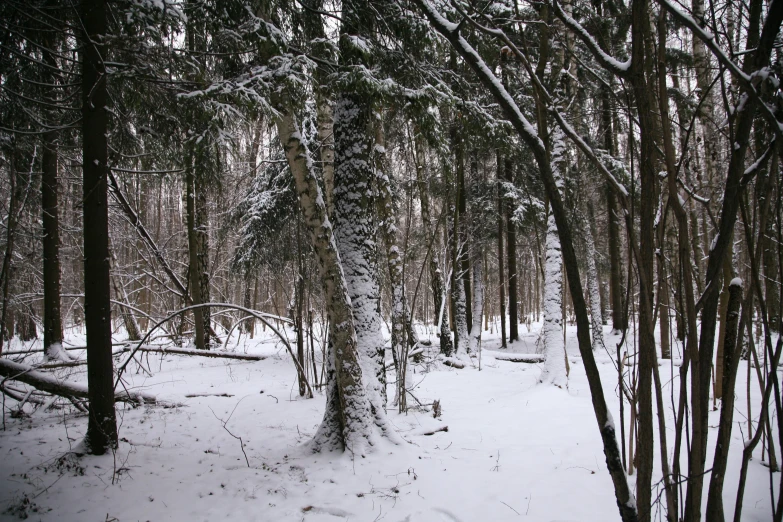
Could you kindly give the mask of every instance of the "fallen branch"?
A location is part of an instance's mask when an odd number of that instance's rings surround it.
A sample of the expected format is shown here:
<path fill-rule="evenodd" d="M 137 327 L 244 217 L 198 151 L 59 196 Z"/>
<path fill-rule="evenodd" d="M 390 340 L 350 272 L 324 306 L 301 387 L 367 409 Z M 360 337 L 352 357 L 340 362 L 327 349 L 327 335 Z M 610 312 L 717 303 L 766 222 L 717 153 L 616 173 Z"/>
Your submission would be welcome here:
<path fill-rule="evenodd" d="M 231 397 L 235 396 L 233 394 L 223 393 L 193 393 L 191 394 L 186 394 L 185 396 L 186 398 L 207 397 Z"/>
<path fill-rule="evenodd" d="M 61 381 L 51 375 L 40 372 L 33 367 L 21 364 L 5 359 L 0 359 L 0 376 L 5 377 L 3 383 L 7 380 L 15 380 L 32 386 L 39 390 L 69 399 L 74 398 L 88 399 L 88 389 L 86 385 Z M 156 397 L 140 393 L 131 394 L 123 391 L 115 393 L 115 401 L 145 404 L 154 404 L 159 403 Z"/>
<path fill-rule="evenodd" d="M 413 435 L 420 436 L 430 436 L 436 434 L 434 433 L 443 432 L 448 432 L 449 430 L 448 424 L 444 426 L 440 427 L 430 430 L 428 430 L 420 432 L 413 433 Z"/>

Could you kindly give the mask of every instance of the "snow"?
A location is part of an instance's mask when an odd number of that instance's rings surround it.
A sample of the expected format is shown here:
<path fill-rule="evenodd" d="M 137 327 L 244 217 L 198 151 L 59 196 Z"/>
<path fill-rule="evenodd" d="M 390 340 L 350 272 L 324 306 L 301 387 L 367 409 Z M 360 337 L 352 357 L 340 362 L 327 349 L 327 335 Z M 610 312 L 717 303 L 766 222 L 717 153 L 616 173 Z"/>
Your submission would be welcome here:
<path fill-rule="evenodd" d="M 320 423 L 326 399 L 321 391 L 311 401 L 297 397 L 295 368 L 289 356 L 259 329 L 254 339 L 228 343 L 231 348 L 269 357 L 256 363 L 164 355 L 150 356 L 154 377 L 128 372 L 129 386 L 185 406 L 167 409 L 118 407 L 120 445 L 115 456 L 77 456 L 71 453 L 86 432 L 87 416 L 38 410 L 30 417 L 6 418 L 6 429 L 0 432 L 0 521 L 16 521 L 21 511 L 35 521 L 81 522 L 87 520 L 208 520 L 275 521 L 384 520 L 391 522 L 557 520 L 594 522 L 620 520 L 573 328 L 569 329 L 567 348 L 572 367 L 567 391 L 537 383 L 541 365 L 503 362 L 498 337 L 485 331 L 481 372 L 473 359 L 463 356 L 464 370 L 434 364 L 415 368 L 416 396 L 424 405 L 441 400 L 442 418 L 434 419 L 430 411 L 411 411 L 407 416 L 389 412 L 389 420 L 407 444 L 388 445 L 364 458 L 352 459 L 350 453 L 310 453 L 306 446 Z M 760 447 L 750 465 L 742 520 L 752 522 L 769 520 L 769 471 L 759 462 Z M 619 436 L 619 410 L 613 354 L 596 354 L 608 404 Z M 725 511 L 732 512 L 743 437 L 735 424 L 726 480 Z M 520 331 L 519 356 L 532 352 L 542 323 L 534 323 L 529 331 Z M 744 360 L 737 375 L 737 419 L 744 419 L 746 385 Z M 677 367 L 661 364 L 665 396 L 678 389 Z M 184 397 L 196 393 L 229 393 L 234 397 Z M 620 339 L 606 328 L 607 346 L 615 346 Z M 83 344 L 83 334 L 69 335 L 66 344 Z M 755 384 L 750 390 L 755 409 L 761 396 Z M 246 464 L 240 443 L 225 430 L 241 437 L 250 466 Z M 433 327 L 420 329 L 422 339 L 434 334 Z M 710 425 L 716 425 L 719 412 L 710 412 Z M 85 382 L 86 373 L 73 376 L 74 382 Z M 435 342 L 426 356 L 434 361 Z M 674 344 L 673 354 L 681 356 L 681 346 Z M 423 434 L 448 425 L 448 431 Z M 712 432 L 708 456 L 715 450 Z M 667 408 L 667 422 L 672 426 L 672 414 Z M 661 478 L 657 467 L 653 484 Z"/>
<path fill-rule="evenodd" d="M 730 281 L 729 286 L 737 286 L 741 287 L 743 286 L 743 282 L 741 278 L 737 277 L 735 278 L 734 278 Z"/>
<path fill-rule="evenodd" d="M 716 234 L 712 241 L 710 245 L 709 251 L 712 252 L 715 248 L 717 244 L 720 234 Z"/>

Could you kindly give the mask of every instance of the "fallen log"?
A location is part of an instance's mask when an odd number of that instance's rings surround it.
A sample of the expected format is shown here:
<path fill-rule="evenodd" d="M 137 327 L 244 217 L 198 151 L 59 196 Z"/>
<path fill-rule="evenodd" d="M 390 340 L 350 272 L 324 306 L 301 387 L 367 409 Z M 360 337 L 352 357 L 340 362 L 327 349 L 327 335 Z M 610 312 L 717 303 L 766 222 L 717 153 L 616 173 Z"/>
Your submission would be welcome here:
<path fill-rule="evenodd" d="M 198 356 L 216 358 L 221 358 L 251 361 L 261 361 L 268 357 L 264 355 L 258 355 L 219 351 L 204 350 L 181 348 L 173 348 L 159 347 L 151 345 L 144 345 L 137 348 L 137 351 L 144 352 L 179 355 Z M 115 354 L 132 350 L 127 347 L 123 349 L 113 353 Z"/>
<path fill-rule="evenodd" d="M 459 359 L 447 357 L 443 359 L 443 364 L 457 369 L 463 369 L 466 365 L 461 361 Z"/>
<path fill-rule="evenodd" d="M 51 375 L 38 371 L 33 367 L 14 362 L 0 357 L 0 375 L 6 378 L 2 381 L 15 380 L 32 386 L 39 390 L 70 399 L 75 398 L 89 399 L 87 385 L 62 381 Z M 154 404 L 159 403 L 156 397 L 141 393 L 130 393 L 124 391 L 115 393 L 115 401 L 142 404 Z"/>
<path fill-rule="evenodd" d="M 225 393 L 193 393 L 184 395 L 186 398 L 209 397 L 229 397 L 229 398 L 234 396 L 233 394 Z"/>
<path fill-rule="evenodd" d="M 499 361 L 533 364 L 538 363 L 543 363 L 545 360 L 545 355 L 541 354 L 519 353 L 504 353 L 485 350 L 485 353 L 489 353 L 494 358 Z"/>
<path fill-rule="evenodd" d="M 36 353 L 43 353 L 45 349 L 41 348 L 40 349 L 18 350 L 7 351 L 3 351 L 2 356 L 18 355 L 26 355 Z M 63 346 L 63 349 L 68 351 L 81 350 L 86 350 L 87 346 L 71 346 L 69 347 Z M 123 346 L 129 343 L 127 342 L 122 342 L 118 343 L 112 343 L 112 346 Z"/>

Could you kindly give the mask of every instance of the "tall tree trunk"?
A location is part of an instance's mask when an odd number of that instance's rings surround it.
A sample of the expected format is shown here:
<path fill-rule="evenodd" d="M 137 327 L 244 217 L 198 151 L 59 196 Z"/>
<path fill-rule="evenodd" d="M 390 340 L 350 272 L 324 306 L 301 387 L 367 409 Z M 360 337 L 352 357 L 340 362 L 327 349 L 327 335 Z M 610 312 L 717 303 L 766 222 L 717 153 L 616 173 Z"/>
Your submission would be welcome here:
<path fill-rule="evenodd" d="M 623 279 L 621 254 L 622 244 L 620 233 L 620 228 L 617 215 L 617 202 L 613 187 L 607 181 L 606 188 L 607 218 L 609 260 L 610 264 L 610 304 L 612 311 L 612 331 L 619 332 L 625 330 L 626 326 Z M 611 101 L 611 90 L 605 86 L 601 88 L 601 106 L 600 133 L 603 137 L 605 150 L 612 156 L 616 156 L 615 140 L 613 126 L 613 111 Z"/>
<path fill-rule="evenodd" d="M 83 215 L 84 227 L 84 273 L 86 338 L 87 342 L 88 382 L 90 408 L 87 432 L 84 442 L 86 449 L 93 454 L 100 455 L 117 445 L 117 431 L 115 414 L 111 328 L 110 283 L 110 260 L 108 228 L 107 176 L 108 172 L 107 113 L 107 90 L 105 69 L 107 20 L 105 0 L 85 0 L 82 4 L 81 18 L 84 30 L 82 65 Z"/>
<path fill-rule="evenodd" d="M 471 332 L 471 350 L 476 353 L 481 347 L 482 330 L 481 326 L 482 318 L 484 311 L 484 293 L 483 274 L 484 270 L 483 265 L 483 253 L 478 251 L 473 262 L 473 275 L 472 318 L 473 322 Z"/>
<path fill-rule="evenodd" d="M 562 388 L 567 387 L 568 381 L 566 370 L 566 356 L 563 342 L 561 321 L 562 317 L 562 262 L 560 241 L 554 216 L 550 214 L 548 218 L 548 223 L 546 237 L 546 254 L 544 288 L 544 322 L 541 334 L 541 342 L 543 343 L 546 360 L 544 368 L 539 379 L 541 382 L 550 383 Z"/>
<path fill-rule="evenodd" d="M 332 220 L 334 208 L 333 196 L 334 182 L 334 154 L 333 111 L 329 96 L 329 88 L 328 71 L 325 71 L 323 66 L 319 61 L 316 65 L 313 75 L 315 86 L 314 92 L 315 98 L 318 137 L 320 144 L 319 151 L 327 212 L 327 216 Z M 318 11 L 322 10 L 324 0 L 309 0 L 309 9 L 303 9 L 303 24 L 306 37 L 312 42 L 312 55 L 327 62 L 335 60 L 331 45 L 327 40 L 322 20 Z"/>
<path fill-rule="evenodd" d="M 193 158 L 189 157 L 186 172 L 186 212 L 189 264 L 188 273 L 191 302 L 195 305 L 206 303 L 201 294 L 202 287 L 200 273 L 201 268 L 200 255 L 200 236 L 197 225 L 196 196 L 195 180 Z M 195 337 L 195 345 L 197 349 L 207 349 L 207 333 L 205 329 L 205 308 L 193 309 Z"/>
<path fill-rule="evenodd" d="M 733 250 L 733 245 L 730 245 L 729 251 L 724 262 L 722 278 L 722 285 L 723 287 L 719 301 L 718 312 L 719 316 L 718 339 L 714 369 L 714 392 L 713 397 L 715 402 L 724 395 L 722 389 L 724 378 L 724 364 L 725 342 L 729 318 L 728 313 L 728 309 L 730 293 L 730 285 L 734 278 L 731 261 Z"/>
<path fill-rule="evenodd" d="M 498 193 L 497 198 L 497 216 L 498 229 L 497 233 L 498 241 L 498 279 L 500 319 L 501 348 L 507 348 L 506 333 L 506 313 L 505 290 L 505 260 L 503 244 L 504 244 L 504 223 L 505 217 L 504 190 L 501 181 L 504 177 L 502 174 L 504 166 L 504 162 L 499 149 L 497 155 L 497 189 Z"/>
<path fill-rule="evenodd" d="M 304 372 L 306 367 L 305 354 L 305 336 L 304 313 L 304 302 L 305 298 L 304 294 L 305 286 L 304 259 L 300 230 L 300 220 L 297 218 L 296 227 L 297 257 L 297 278 L 295 290 L 295 318 L 297 357 L 298 362 L 297 371 L 299 394 L 302 398 L 305 396 L 307 380 Z"/>
<path fill-rule="evenodd" d="M 58 184 L 58 156 L 56 138 L 47 132 L 43 138 L 41 194 L 43 233 L 43 266 L 44 308 L 43 321 L 44 353 L 46 358 L 70 360 L 66 353 L 62 348 L 63 337 L 60 304 L 60 296 L 61 292 L 59 250 L 60 246 L 59 229 Z"/>
<path fill-rule="evenodd" d="M 472 324 L 472 313 L 471 272 L 470 268 L 471 256 L 471 248 L 470 225 L 468 211 L 466 186 L 465 177 L 465 162 L 464 139 L 462 145 L 462 164 L 458 171 L 459 195 L 458 201 L 460 218 L 459 223 L 459 232 L 461 247 L 459 251 L 459 262 L 465 296 L 466 308 L 465 317 L 466 329 L 469 335 Z M 472 162 L 470 166 L 474 167 L 475 163 Z"/>
<path fill-rule="evenodd" d="M 514 210 L 511 205 L 506 203 L 506 226 L 507 238 L 506 245 L 508 277 L 509 324 L 509 342 L 513 342 L 519 340 L 518 327 L 519 320 L 518 307 L 518 285 L 517 262 L 516 228 L 513 218 Z M 506 158 L 504 171 L 505 175 L 506 183 L 513 184 L 513 165 L 510 158 Z"/>
<path fill-rule="evenodd" d="M 604 347 L 603 328 L 601 304 L 598 275 L 596 264 L 596 255 L 594 238 L 592 232 L 589 222 L 585 222 L 583 230 L 586 247 L 586 275 L 589 299 L 592 332 L 592 345 L 594 352 Z"/>
<path fill-rule="evenodd" d="M 768 220 L 768 223 L 763 242 L 765 246 L 762 251 L 762 259 L 765 278 L 765 297 L 769 316 L 768 321 L 770 330 L 778 333 L 780 322 L 781 306 L 779 294 L 779 288 L 782 282 L 779 276 L 779 270 L 774 237 L 774 220 Z M 773 183 L 769 183 L 769 189 L 765 197 L 772 201 L 776 201 L 781 195 L 777 191 Z"/>
<path fill-rule="evenodd" d="M 346 88 L 336 98 L 334 114 L 335 155 L 334 215 L 335 233 L 349 294 L 351 299 L 359 360 L 363 366 L 364 379 L 371 407 L 375 410 L 382 409 L 386 401 L 386 383 L 384 361 L 384 341 L 381 330 L 382 323 L 379 311 L 380 294 L 377 270 L 377 189 L 372 159 L 374 137 L 372 133 L 373 109 L 368 97 Z M 363 38 L 372 31 L 372 13 L 360 0 L 347 0 L 343 5 L 343 24 L 340 42 L 341 58 L 345 66 L 366 66 L 364 53 L 353 43 L 352 38 Z"/>
<path fill-rule="evenodd" d="M 432 244 L 430 250 L 429 273 L 433 298 L 433 307 L 435 315 L 435 325 L 440 324 L 439 332 L 440 352 L 447 356 L 451 355 L 453 351 L 453 346 L 447 313 L 440 315 L 445 292 L 443 276 L 440 266 L 440 254 L 441 246 L 438 241 L 439 235 L 439 223 L 432 224 L 429 195 L 430 189 L 426 175 L 426 143 L 420 131 L 415 132 L 416 166 L 418 190 L 420 201 L 422 222 L 425 236 Z"/>
<path fill-rule="evenodd" d="M 327 403 L 322 422 L 312 442 L 313 451 L 347 450 L 356 455 L 365 455 L 377 442 L 377 434 L 373 425 L 385 436 L 397 440 L 395 435 L 378 400 L 372 405 L 363 381 L 363 374 L 353 316 L 352 305 L 335 239 L 309 151 L 301 141 L 300 131 L 292 113 L 282 107 L 281 114 L 275 120 L 279 136 L 284 147 L 288 164 L 293 174 L 302 212 L 319 265 L 330 329 L 326 362 L 326 391 Z"/>
<path fill-rule="evenodd" d="M 731 439 L 734 410 L 734 400 L 736 379 L 742 345 L 742 326 L 743 322 L 740 318 L 740 306 L 742 299 L 742 280 L 734 279 L 728 282 L 729 299 L 726 308 L 725 332 L 723 356 L 723 366 L 726 371 L 722 376 L 722 400 L 716 447 L 709 487 L 706 511 L 706 520 L 717 522 L 723 522 L 724 518 L 723 505 L 723 485 Z"/>
<path fill-rule="evenodd" d="M 56 132 L 48 132 L 42 135 L 42 158 L 41 195 L 43 238 L 43 288 L 44 292 L 43 333 L 44 356 L 48 359 L 67 360 L 71 359 L 62 348 L 63 337 L 60 299 L 61 289 L 60 248 L 59 223 L 58 158 L 58 144 Z M 57 46 L 55 31 L 42 31 L 42 59 L 50 68 L 49 81 L 54 85 L 58 85 L 59 75 L 55 71 L 58 66 L 53 54 Z"/>
<path fill-rule="evenodd" d="M 4 339 L 11 340 L 14 335 L 14 315 L 10 305 L 10 292 L 13 268 L 13 257 L 18 219 L 20 212 L 19 208 L 22 198 L 22 189 L 18 172 L 18 151 L 15 143 L 10 150 L 11 162 L 11 168 L 7 170 L 9 174 L 10 196 L 8 218 L 6 225 L 6 244 L 0 276 L 3 286 L 3 293 L 2 316 L 0 320 L 0 355 L 2 352 Z"/>
<path fill-rule="evenodd" d="M 621 255 L 622 245 L 618 220 L 616 213 L 617 209 L 616 197 L 614 193 L 614 188 L 607 184 L 606 190 L 608 231 L 608 243 L 610 267 L 610 300 L 612 311 L 612 332 L 621 332 L 625 330 L 626 326 L 624 289 L 623 284 L 623 275 Z"/>
<path fill-rule="evenodd" d="M 389 273 L 389 282 L 392 290 L 391 331 L 391 349 L 395 361 L 396 379 L 394 404 L 398 406 L 400 412 L 407 411 L 407 396 L 406 385 L 408 348 L 416 342 L 408 336 L 413 331 L 408 328 L 410 315 L 405 297 L 404 276 L 404 257 L 397 243 L 397 231 L 395 215 L 394 195 L 392 191 L 390 176 L 390 168 L 387 163 L 385 135 L 381 118 L 375 122 L 375 165 L 379 196 L 377 206 L 380 233 L 385 247 Z"/>
<path fill-rule="evenodd" d="M 638 514 L 640 522 L 651 521 L 653 453 L 652 369 L 657 357 L 654 336 L 653 311 L 653 278 L 655 237 L 653 228 L 656 204 L 658 200 L 657 177 L 657 167 L 660 163 L 656 148 L 655 138 L 660 132 L 653 115 L 656 108 L 654 92 L 648 82 L 651 77 L 654 61 L 651 50 L 650 8 L 647 0 L 638 0 L 632 3 L 632 51 L 630 77 L 640 123 L 641 135 L 639 164 L 641 183 L 639 266 L 639 344 L 637 397 L 638 401 L 638 467 L 637 490 Z"/>
<path fill-rule="evenodd" d="M 451 245 L 451 299 L 453 318 L 454 344 L 456 353 L 467 353 L 469 349 L 469 340 L 467 315 L 468 309 L 464 274 L 463 269 L 463 256 L 468 247 L 462 232 L 464 219 L 462 202 L 464 187 L 465 150 L 464 139 L 456 126 L 462 122 L 455 118 L 451 123 L 450 137 L 451 145 L 454 151 L 454 173 L 447 172 L 447 179 L 455 175 L 456 179 L 451 178 L 450 184 L 454 187 L 452 204 L 453 211 L 450 225 L 452 230 L 450 235 Z"/>

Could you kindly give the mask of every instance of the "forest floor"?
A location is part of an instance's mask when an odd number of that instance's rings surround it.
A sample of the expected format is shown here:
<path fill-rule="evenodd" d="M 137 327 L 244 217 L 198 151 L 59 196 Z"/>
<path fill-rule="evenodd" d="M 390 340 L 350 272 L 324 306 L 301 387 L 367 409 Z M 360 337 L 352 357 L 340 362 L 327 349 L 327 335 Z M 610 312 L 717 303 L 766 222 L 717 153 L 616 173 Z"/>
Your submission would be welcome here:
<path fill-rule="evenodd" d="M 459 370 L 436 362 L 415 368 L 415 397 L 426 406 L 439 399 L 443 415 L 435 420 L 430 411 L 388 412 L 404 442 L 384 445 L 365 458 L 352 458 L 349 453 L 311 454 L 306 446 L 320 423 L 325 401 L 322 393 L 309 400 L 298 396 L 294 365 L 284 349 L 268 336 L 229 344 L 229 349 L 269 355 L 266 360 L 255 362 L 153 354 L 148 358 L 154 376 L 128 372 L 130 385 L 179 406 L 132 408 L 118 404 L 120 446 L 114 454 L 98 457 L 75 454 L 88 422 L 83 414 L 38 411 L 15 418 L 6 413 L 13 401 L 7 400 L 0 439 L 0 520 L 28 519 L 66 522 L 195 521 L 387 521 L 391 522 L 552 521 L 607 521 L 619 519 L 573 326 L 568 328 L 570 374 L 568 390 L 536 383 L 542 365 L 510 362 L 495 358 L 500 344 L 495 334 L 485 340 L 479 371 L 478 360 L 463 356 L 466 367 Z M 746 361 L 741 363 L 737 384 L 737 407 L 725 492 L 726 513 L 732 515 L 743 439 L 747 432 Z M 760 460 L 760 445 L 750 466 L 742 520 L 770 521 L 770 473 Z M 615 357 L 606 352 L 597 354 L 605 394 L 619 427 L 619 406 Z M 530 331 L 521 324 L 521 339 L 503 352 L 533 353 L 540 325 L 534 323 Z M 661 372 L 666 398 L 677 391 L 677 361 L 662 361 Z M 750 388 L 754 416 L 758 414 L 760 395 L 755 377 Z M 711 462 L 719 411 L 710 412 Z M 70 380 L 86 380 L 86 373 L 68 370 Z M 421 433 L 445 426 L 449 429 L 426 437 Z M 608 347 L 620 341 L 606 330 Z M 185 397 L 194 394 L 226 394 L 231 396 Z M 666 399 L 671 427 L 672 400 Z M 774 474 L 776 492 L 780 475 Z M 84 340 L 74 335 L 72 344 Z"/>

